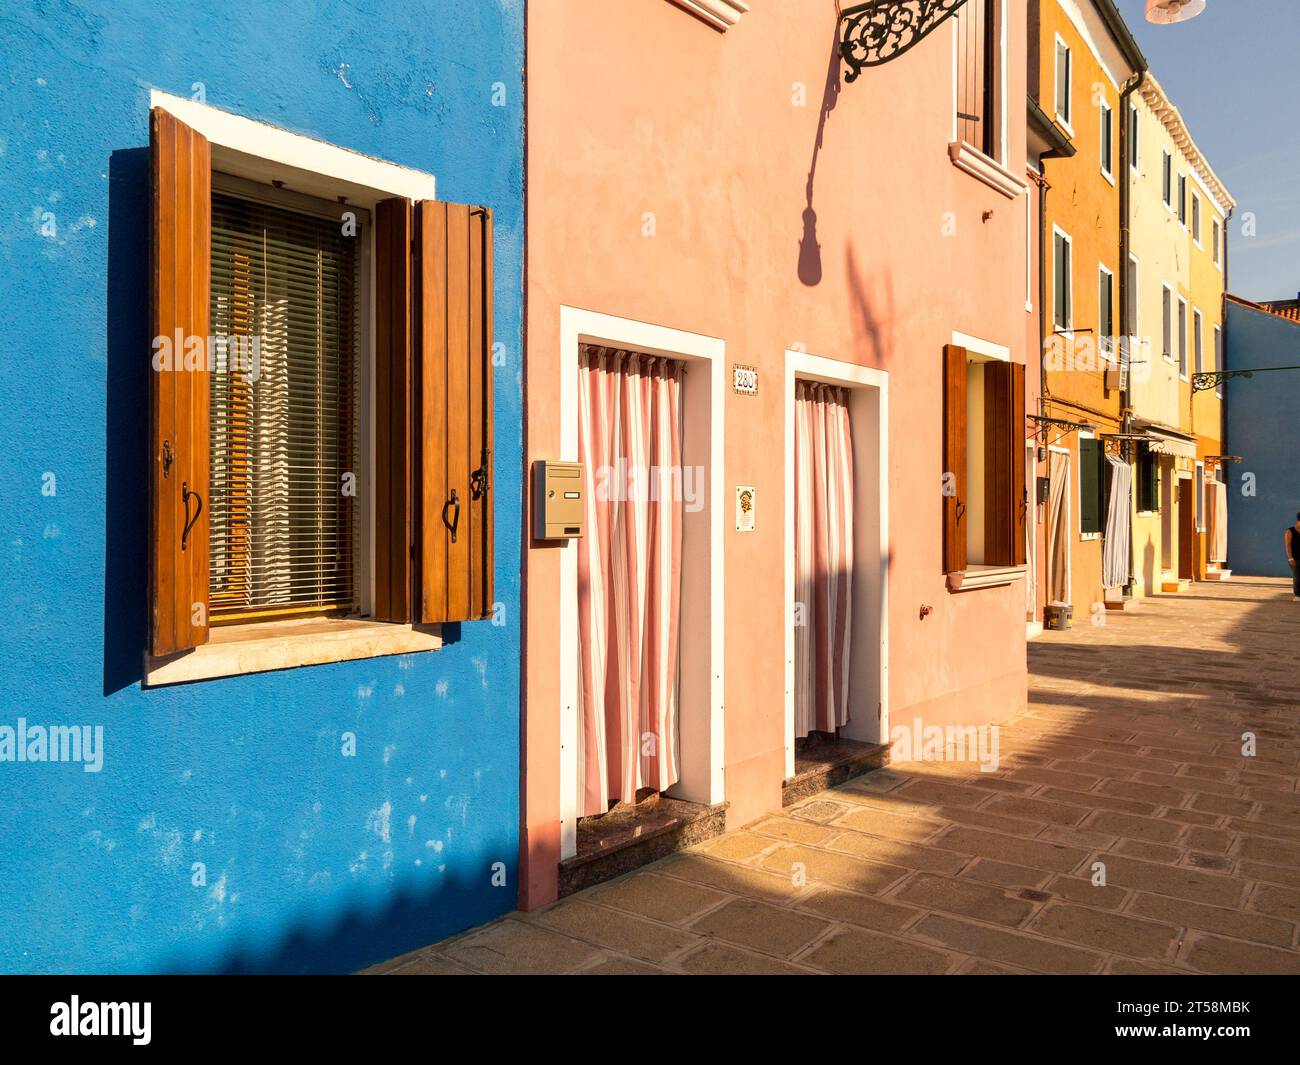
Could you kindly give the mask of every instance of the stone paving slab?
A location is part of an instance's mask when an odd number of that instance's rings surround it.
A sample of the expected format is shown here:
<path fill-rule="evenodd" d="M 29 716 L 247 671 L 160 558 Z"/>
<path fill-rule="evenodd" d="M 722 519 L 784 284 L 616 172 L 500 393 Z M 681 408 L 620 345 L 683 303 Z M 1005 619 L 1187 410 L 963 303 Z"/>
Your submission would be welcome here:
<path fill-rule="evenodd" d="M 1103 623 L 1045 635 L 1029 643 L 1029 706 L 1000 731 L 1000 768 L 985 774 L 973 763 L 897 763 L 808 798 L 753 824 L 531 914 L 518 914 L 367 970 L 397 974 L 811 974 L 892 973 L 1011 974 L 1300 973 L 1300 693 L 1294 649 L 1300 633 L 1300 610 L 1286 581 L 1235 577 L 1231 582 L 1194 585 L 1194 593 L 1144 600 L 1136 611 L 1102 615 Z"/>

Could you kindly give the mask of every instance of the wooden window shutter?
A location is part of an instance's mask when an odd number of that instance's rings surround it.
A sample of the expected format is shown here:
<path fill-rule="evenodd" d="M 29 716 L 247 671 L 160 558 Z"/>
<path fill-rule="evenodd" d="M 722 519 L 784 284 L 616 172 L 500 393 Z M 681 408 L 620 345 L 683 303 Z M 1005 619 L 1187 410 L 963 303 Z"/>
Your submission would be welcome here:
<path fill-rule="evenodd" d="M 985 563 L 991 565 L 1022 565 L 1025 561 L 1025 521 L 1027 502 L 1025 483 L 1024 392 L 1024 366 L 1018 363 L 990 362 L 984 366 L 985 396 L 984 444 L 985 480 Z"/>
<path fill-rule="evenodd" d="M 946 345 L 944 351 L 944 396 L 942 452 L 943 466 L 943 564 L 945 573 L 960 573 L 965 571 L 967 562 L 966 528 L 965 523 L 967 480 L 967 351 L 961 346 Z"/>
<path fill-rule="evenodd" d="M 160 341 L 151 357 L 149 398 L 150 484 L 149 651 L 156 656 L 171 654 L 208 642 L 209 524 L 209 377 L 207 357 L 211 224 L 211 160 L 208 140 L 164 110 L 153 108 L 150 119 L 151 225 L 150 250 L 150 320 L 153 338 Z"/>
<path fill-rule="evenodd" d="M 373 616 L 378 620 L 402 623 L 411 622 L 411 562 L 412 558 L 411 475 L 412 207 L 410 200 L 395 198 L 378 202 L 374 216 L 376 296 L 375 437 L 375 519 Z"/>
<path fill-rule="evenodd" d="M 1080 511 L 1080 530 L 1083 534 L 1100 532 L 1102 527 L 1103 462 L 1101 443 L 1094 439 L 1079 439 Z"/>
<path fill-rule="evenodd" d="M 423 200 L 416 207 L 416 255 L 419 425 L 418 488 L 419 494 L 420 594 L 419 621 L 426 623 L 465 621 L 491 617 L 493 601 L 492 426 L 492 215 L 486 208 Z"/>

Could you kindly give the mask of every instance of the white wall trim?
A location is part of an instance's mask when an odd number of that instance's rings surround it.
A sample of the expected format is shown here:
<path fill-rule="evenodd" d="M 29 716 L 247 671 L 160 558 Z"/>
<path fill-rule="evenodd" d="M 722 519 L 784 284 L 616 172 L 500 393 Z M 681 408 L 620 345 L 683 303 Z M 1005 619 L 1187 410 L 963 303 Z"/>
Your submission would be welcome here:
<path fill-rule="evenodd" d="M 848 738 L 880 743 L 888 742 L 889 730 L 889 696 L 888 675 L 889 653 L 889 374 L 885 371 L 786 348 L 784 380 L 784 488 L 785 492 L 784 529 L 785 744 L 785 777 L 795 775 L 794 700 L 794 663 L 795 653 L 793 623 L 795 597 L 794 549 L 795 437 L 795 396 L 797 379 L 821 381 L 855 390 L 874 389 L 877 401 L 876 439 L 861 445 L 877 450 L 879 495 L 877 500 L 879 602 L 877 616 L 879 629 L 879 720 L 873 729 L 867 706 L 867 722 L 852 718 L 843 731 Z"/>
<path fill-rule="evenodd" d="M 687 395 L 683 405 L 688 439 L 692 420 L 690 362 L 700 363 L 708 370 L 709 418 L 708 466 L 706 470 L 708 538 L 706 553 L 709 573 L 707 619 L 709 675 L 706 723 L 688 719 L 684 696 L 679 731 L 682 746 L 681 779 L 669 793 L 691 801 L 714 804 L 724 800 L 724 519 L 725 507 L 724 424 L 726 389 L 726 345 L 723 339 L 568 306 L 560 306 L 560 460 L 578 461 L 579 385 L 579 345 L 593 342 L 687 361 Z M 577 546 L 571 542 L 561 547 L 559 597 L 561 859 L 575 855 L 578 812 L 578 689 Z M 703 735 L 692 735 L 701 723 Z M 683 602 L 682 618 L 688 614 Z"/>
<path fill-rule="evenodd" d="M 951 344 L 965 348 L 968 352 L 979 355 L 992 360 L 1007 362 L 1011 362 L 1011 353 L 1009 347 L 991 342 L 975 336 L 955 330 L 952 334 Z"/>
<path fill-rule="evenodd" d="M 383 197 L 400 196 L 415 200 L 436 198 L 436 180 L 433 175 L 388 162 L 156 89 L 150 91 L 150 106 L 162 108 L 204 136 L 213 146 L 214 167 L 269 183 L 266 164 L 270 164 L 288 187 L 320 196 L 312 175 L 328 177 L 332 192 L 325 195 L 345 194 L 362 206 L 371 207 Z"/>

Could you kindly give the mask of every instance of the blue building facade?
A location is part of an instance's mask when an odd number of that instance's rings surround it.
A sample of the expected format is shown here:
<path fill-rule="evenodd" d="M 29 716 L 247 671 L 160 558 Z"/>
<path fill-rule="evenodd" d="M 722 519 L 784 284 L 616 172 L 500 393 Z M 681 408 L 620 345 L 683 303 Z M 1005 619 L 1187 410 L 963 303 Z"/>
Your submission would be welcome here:
<path fill-rule="evenodd" d="M 1230 569 L 1239 574 L 1290 577 L 1283 541 L 1285 528 L 1296 520 L 1300 506 L 1300 371 L 1292 370 L 1229 380 L 1226 386 L 1226 446 L 1229 453 L 1243 457 L 1242 464 L 1227 467 L 1229 510 L 1228 556 Z M 1300 365 L 1300 320 L 1264 306 L 1231 297 L 1227 299 L 1225 368 L 1232 370 Z"/>
<path fill-rule="evenodd" d="M 0 760 L 0 972 L 328 972 L 353 970 L 479 924 L 515 907 L 518 853 L 523 4 L 518 0 L 423 0 L 375 8 L 332 0 L 182 5 L 124 0 L 110 5 L 10 4 L 0 31 L 6 66 L 0 97 L 0 263 L 9 305 L 0 319 L 0 512 L 5 541 L 0 577 L 0 642 L 7 673 L 0 726 L 102 725 L 102 766 Z M 442 649 L 149 688 L 141 684 L 146 625 L 148 495 L 149 109 L 154 88 L 437 177 L 439 199 L 491 206 L 495 220 L 495 618 L 448 628 Z"/>

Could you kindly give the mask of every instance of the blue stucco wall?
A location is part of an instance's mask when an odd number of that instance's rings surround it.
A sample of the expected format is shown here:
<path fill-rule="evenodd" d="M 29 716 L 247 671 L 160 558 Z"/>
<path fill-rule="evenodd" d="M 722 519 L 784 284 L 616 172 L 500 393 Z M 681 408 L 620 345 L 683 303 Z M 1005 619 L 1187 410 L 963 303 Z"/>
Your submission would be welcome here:
<path fill-rule="evenodd" d="M 1229 467 L 1229 566 L 1237 573 L 1264 576 L 1290 576 L 1283 540 L 1284 531 L 1300 510 L 1300 371 L 1284 371 L 1228 381 L 1226 388 L 1228 453 L 1243 456 L 1242 464 Z M 1225 364 L 1229 370 L 1300 365 L 1300 324 L 1227 301 Z M 1254 495 L 1243 494 L 1244 474 L 1253 474 Z"/>
<path fill-rule="evenodd" d="M 0 971 L 342 971 L 365 965 L 482 922 L 514 907 L 518 844 L 519 692 L 520 365 L 522 217 L 522 0 L 421 0 L 379 5 L 320 0 L 263 3 L 0 2 L 0 270 L 6 306 L 0 317 L 0 660 L 4 667 L 0 723 L 103 724 L 105 764 L 97 775 L 74 765 L 0 763 Z M 441 198 L 491 205 L 496 215 L 495 320 L 506 363 L 496 369 L 496 588 L 506 624 L 464 624 L 443 651 L 292 670 L 144 691 L 139 684 L 145 615 L 148 107 L 151 86 L 189 98 L 198 82 L 211 105 L 435 174 Z M 342 756 L 342 733 L 356 733 L 356 757 Z M 42 495 L 45 473 L 55 473 L 57 495 Z M 206 885 L 192 886 L 194 863 L 206 866 Z M 43 212 L 52 212 L 57 233 L 42 235 Z M 505 886 L 490 883 L 496 862 L 505 864 Z"/>

